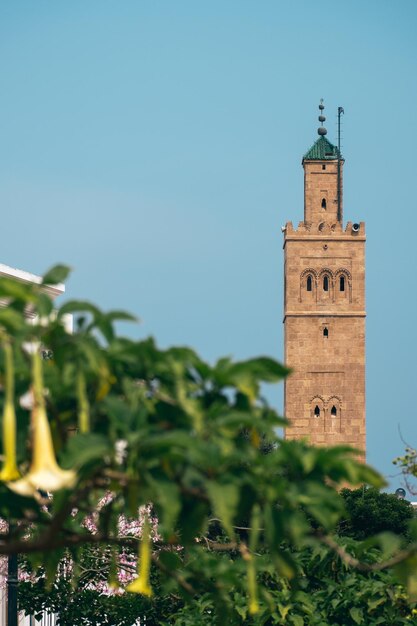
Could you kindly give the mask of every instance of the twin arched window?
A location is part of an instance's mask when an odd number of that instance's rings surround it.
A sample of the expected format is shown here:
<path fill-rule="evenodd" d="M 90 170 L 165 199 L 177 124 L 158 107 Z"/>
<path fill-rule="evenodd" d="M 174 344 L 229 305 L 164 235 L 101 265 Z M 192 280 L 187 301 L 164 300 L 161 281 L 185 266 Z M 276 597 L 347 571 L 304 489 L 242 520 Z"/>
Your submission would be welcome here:
<path fill-rule="evenodd" d="M 318 418 L 324 417 L 328 415 L 332 418 L 340 417 L 341 413 L 340 409 L 341 405 L 340 399 L 336 396 L 332 396 L 326 400 L 320 396 L 317 396 L 312 399 L 311 404 L 311 417 Z"/>
<path fill-rule="evenodd" d="M 332 417 L 337 417 L 337 407 L 334 405 L 333 405 L 330 412 Z M 315 417 L 320 417 L 320 412 L 321 414 L 320 408 L 317 404 L 314 409 L 314 413 Z"/>

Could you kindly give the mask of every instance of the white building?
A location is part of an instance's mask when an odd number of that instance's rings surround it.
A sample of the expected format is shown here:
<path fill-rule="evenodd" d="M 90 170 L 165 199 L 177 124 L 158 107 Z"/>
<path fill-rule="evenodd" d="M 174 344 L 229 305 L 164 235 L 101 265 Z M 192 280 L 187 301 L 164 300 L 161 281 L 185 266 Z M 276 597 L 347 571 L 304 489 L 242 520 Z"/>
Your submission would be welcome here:
<path fill-rule="evenodd" d="M 7 557 L 0 557 L 0 626 L 7 626 Z M 0 277 L 4 277 L 11 278 L 24 283 L 41 284 L 42 277 L 25 271 L 13 268 L 0 263 Z M 54 615 L 44 615 L 40 621 L 35 620 L 35 618 L 30 616 L 25 617 L 23 614 L 19 614 L 19 626 L 55 626 L 56 621 Z M 48 285 L 44 287 L 45 291 L 53 300 L 65 292 L 65 287 L 62 283 L 57 285 Z M 67 321 L 69 329 L 72 329 L 72 319 L 70 316 Z"/>

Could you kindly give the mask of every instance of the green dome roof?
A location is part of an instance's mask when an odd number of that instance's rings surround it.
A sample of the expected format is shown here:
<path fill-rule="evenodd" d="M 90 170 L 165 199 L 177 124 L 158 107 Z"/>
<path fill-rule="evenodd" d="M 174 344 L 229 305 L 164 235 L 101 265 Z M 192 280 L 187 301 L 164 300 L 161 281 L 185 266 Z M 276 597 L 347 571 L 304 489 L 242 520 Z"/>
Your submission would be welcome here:
<path fill-rule="evenodd" d="M 325 136 L 320 136 L 317 140 L 313 145 L 303 157 L 303 162 L 306 160 L 334 160 L 338 158 L 338 148 L 331 143 Z"/>

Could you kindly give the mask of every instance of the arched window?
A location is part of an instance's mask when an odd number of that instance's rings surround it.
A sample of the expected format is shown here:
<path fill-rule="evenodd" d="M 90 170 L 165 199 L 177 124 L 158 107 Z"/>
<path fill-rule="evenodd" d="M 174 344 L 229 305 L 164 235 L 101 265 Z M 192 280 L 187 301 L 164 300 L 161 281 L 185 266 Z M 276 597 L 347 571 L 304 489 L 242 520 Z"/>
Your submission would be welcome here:
<path fill-rule="evenodd" d="M 328 338 L 329 334 L 328 328 L 326 326 L 323 330 L 323 336 L 326 338 Z"/>
<path fill-rule="evenodd" d="M 324 197 L 321 202 L 321 208 L 325 210 L 326 210 L 327 206 L 326 205 L 326 200 Z"/>
<path fill-rule="evenodd" d="M 312 268 L 307 268 L 300 274 L 299 297 L 299 302 L 305 301 L 312 302 L 315 298 L 318 284 L 317 281 L 317 272 Z"/>
<path fill-rule="evenodd" d="M 328 290 L 329 292 L 329 279 L 327 275 L 325 275 L 323 279 L 323 290 L 327 292 Z"/>
<path fill-rule="evenodd" d="M 337 409 L 335 405 L 333 405 L 331 409 L 331 415 L 332 417 L 336 417 L 337 415 Z"/>
<path fill-rule="evenodd" d="M 317 433 L 320 432 L 324 432 L 326 421 L 326 404 L 324 398 L 321 396 L 317 395 L 310 399 L 309 414 L 310 420 L 310 426 L 311 430 Z"/>
<path fill-rule="evenodd" d="M 345 290 L 345 276 L 341 275 L 340 277 L 339 286 L 341 292 L 344 292 Z"/>

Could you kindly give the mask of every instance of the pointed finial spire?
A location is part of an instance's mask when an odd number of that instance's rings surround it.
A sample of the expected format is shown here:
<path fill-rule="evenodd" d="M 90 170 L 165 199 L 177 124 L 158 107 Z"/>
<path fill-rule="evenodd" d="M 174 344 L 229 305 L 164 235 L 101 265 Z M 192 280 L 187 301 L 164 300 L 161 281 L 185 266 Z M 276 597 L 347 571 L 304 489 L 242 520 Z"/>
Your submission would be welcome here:
<path fill-rule="evenodd" d="M 321 124 L 321 128 L 320 126 L 317 131 L 320 136 L 323 136 L 327 134 L 327 130 L 323 125 L 324 121 L 325 123 L 326 118 L 323 114 L 324 107 L 323 103 L 323 99 L 321 99 L 320 102 L 319 106 L 320 114 L 318 118 L 318 119 Z"/>

